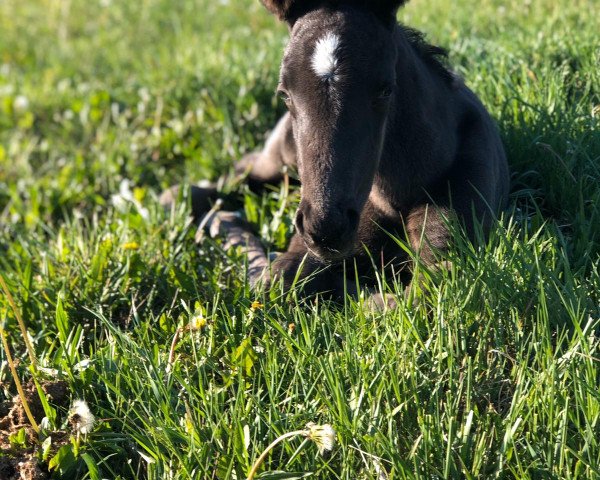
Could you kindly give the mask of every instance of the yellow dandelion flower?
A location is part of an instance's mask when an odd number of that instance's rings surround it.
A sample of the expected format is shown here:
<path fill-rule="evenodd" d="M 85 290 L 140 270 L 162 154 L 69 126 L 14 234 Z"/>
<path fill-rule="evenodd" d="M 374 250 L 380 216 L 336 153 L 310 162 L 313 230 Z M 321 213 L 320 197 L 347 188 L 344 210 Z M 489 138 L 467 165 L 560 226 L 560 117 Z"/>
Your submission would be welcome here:
<path fill-rule="evenodd" d="M 264 306 L 263 304 L 256 300 L 252 302 L 251 306 L 251 310 L 254 311 L 262 309 Z"/>
<path fill-rule="evenodd" d="M 195 331 L 203 329 L 207 324 L 207 320 L 202 313 L 197 311 L 190 319 L 189 325 L 189 329 L 193 331 Z"/>
<path fill-rule="evenodd" d="M 139 243 L 135 242 L 128 242 L 124 244 L 123 245 L 123 249 L 126 250 L 136 250 L 140 248 L 140 247 Z"/>

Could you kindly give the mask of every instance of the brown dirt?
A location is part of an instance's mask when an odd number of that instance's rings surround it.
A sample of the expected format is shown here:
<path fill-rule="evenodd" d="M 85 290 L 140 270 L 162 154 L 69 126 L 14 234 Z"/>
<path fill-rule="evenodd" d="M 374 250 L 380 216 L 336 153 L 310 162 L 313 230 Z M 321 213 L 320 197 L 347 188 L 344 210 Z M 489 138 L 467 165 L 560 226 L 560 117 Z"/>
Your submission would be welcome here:
<path fill-rule="evenodd" d="M 35 432 L 30 424 L 19 396 L 15 396 L 12 402 L 1 402 L 0 407 L 0 480 L 44 480 L 49 479 L 50 475 L 44 465 L 40 465 L 36 457 L 37 445 L 37 440 Z M 43 382 L 42 387 L 51 405 L 66 407 L 69 400 L 67 383 L 60 381 L 54 382 Z M 39 423 L 44 416 L 44 411 L 34 383 L 31 382 L 24 386 L 24 393 L 35 420 Z M 25 428 L 28 448 L 14 448 L 9 441 L 9 436 L 17 432 Z"/>
<path fill-rule="evenodd" d="M 12 456 L 1 454 L 0 459 L 0 480 L 46 480 L 50 478 L 50 474 L 42 469 L 39 465 L 38 462 L 33 453 L 20 454 L 16 456 Z"/>

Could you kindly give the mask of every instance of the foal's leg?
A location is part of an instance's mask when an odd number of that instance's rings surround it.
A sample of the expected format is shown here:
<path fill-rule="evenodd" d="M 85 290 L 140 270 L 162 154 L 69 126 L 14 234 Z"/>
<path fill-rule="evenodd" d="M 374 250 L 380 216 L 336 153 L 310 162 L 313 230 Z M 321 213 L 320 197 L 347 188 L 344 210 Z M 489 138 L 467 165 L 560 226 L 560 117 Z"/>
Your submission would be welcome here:
<path fill-rule="evenodd" d="M 308 296 L 320 293 L 324 293 L 334 298 L 340 298 L 355 287 L 353 281 L 346 285 L 342 265 L 327 265 L 310 255 L 300 235 L 295 235 L 292 239 L 287 251 L 278 256 L 271 268 L 274 280 L 281 279 L 287 291 L 295 282 L 302 287 L 303 294 Z M 285 167 L 296 169 L 296 151 L 293 135 L 290 115 L 286 114 L 282 117 L 269 137 L 262 151 L 247 155 L 234 165 L 235 175 L 245 175 L 246 181 L 253 190 L 257 191 L 267 184 L 276 184 L 283 179 Z M 212 236 L 219 236 L 225 239 L 224 248 L 238 247 L 248 254 L 249 262 L 248 276 L 252 287 L 261 283 L 270 283 L 265 252 L 249 226 L 231 212 L 213 212 L 201 224 L 209 229 Z M 204 217 L 218 197 L 218 190 L 215 185 L 199 187 L 193 186 L 191 190 L 193 215 L 198 220 Z M 160 201 L 166 206 L 171 205 L 176 200 L 179 187 L 174 187 L 163 194 Z"/>
<path fill-rule="evenodd" d="M 450 242 L 450 232 L 449 225 L 455 214 L 450 208 L 426 203 L 412 209 L 405 220 L 405 226 L 408 239 L 412 248 L 424 265 L 431 267 L 435 266 L 437 259 L 437 253 L 447 249 Z"/>
<path fill-rule="evenodd" d="M 450 268 L 451 264 L 446 261 L 439 261 L 439 254 L 447 250 L 450 244 L 451 238 L 450 222 L 455 218 L 455 212 L 447 207 L 430 204 L 422 204 L 412 209 L 405 220 L 405 227 L 408 239 L 412 249 L 422 264 L 430 271 L 437 271 Z M 412 277 L 410 283 L 405 291 L 406 298 L 410 298 L 416 292 L 426 289 L 423 275 L 413 266 Z"/>
<path fill-rule="evenodd" d="M 496 217 L 497 209 L 502 205 L 508 189 L 508 180 L 507 173 L 501 169 L 503 162 L 480 162 L 481 158 L 489 158 L 495 155 L 503 155 L 503 150 L 495 148 L 493 143 L 489 144 L 480 140 L 485 137 L 485 131 L 467 137 L 459 151 L 456 166 L 449 171 L 447 179 L 432 196 L 432 203 L 424 203 L 412 209 L 405 220 L 406 229 L 411 246 L 418 255 L 423 264 L 432 269 L 448 268 L 449 264 L 445 261 L 439 262 L 437 252 L 447 251 L 451 241 L 451 225 L 460 222 L 470 240 L 475 242 L 478 226 L 486 234 Z"/>
<path fill-rule="evenodd" d="M 253 190 L 259 190 L 266 184 L 277 184 L 283 180 L 284 172 L 284 167 L 296 168 L 296 149 L 294 141 L 290 114 L 286 113 L 278 122 L 274 129 L 269 136 L 262 151 L 248 154 L 234 165 L 235 173 L 239 175 L 243 174 L 247 175 L 246 179 L 248 183 Z"/>
<path fill-rule="evenodd" d="M 253 289 L 269 281 L 268 273 L 268 258 L 259 238 L 253 232 L 251 226 L 244 221 L 241 217 L 234 212 L 218 211 L 213 213 L 209 213 L 205 223 L 210 235 L 214 238 L 219 237 L 224 238 L 223 248 L 227 250 L 238 248 L 247 256 L 247 277 L 250 285 Z M 205 233 L 199 230 L 197 237 Z"/>

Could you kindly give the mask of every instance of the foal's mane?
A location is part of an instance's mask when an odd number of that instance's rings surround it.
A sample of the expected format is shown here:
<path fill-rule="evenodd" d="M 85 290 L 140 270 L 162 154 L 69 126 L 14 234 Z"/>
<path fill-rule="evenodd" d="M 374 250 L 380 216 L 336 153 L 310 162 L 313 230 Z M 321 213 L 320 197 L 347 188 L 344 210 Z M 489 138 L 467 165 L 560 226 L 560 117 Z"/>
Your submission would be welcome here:
<path fill-rule="evenodd" d="M 448 51 L 441 47 L 428 43 L 425 37 L 425 34 L 415 29 L 400 24 L 400 27 L 404 33 L 407 39 L 416 52 L 423 61 L 441 75 L 444 80 L 450 84 L 455 81 L 455 75 L 449 67 L 447 63 Z"/>

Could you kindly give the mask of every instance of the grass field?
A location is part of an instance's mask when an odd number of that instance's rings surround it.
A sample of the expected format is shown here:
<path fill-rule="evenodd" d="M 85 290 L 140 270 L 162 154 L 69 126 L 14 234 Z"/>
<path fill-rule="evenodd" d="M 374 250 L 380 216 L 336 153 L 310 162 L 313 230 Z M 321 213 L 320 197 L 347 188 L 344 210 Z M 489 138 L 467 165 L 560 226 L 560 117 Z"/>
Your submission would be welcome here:
<path fill-rule="evenodd" d="M 449 48 L 451 62 L 482 99 L 499 124 L 513 172 L 510 207 L 486 245 L 473 247 L 456 238 L 452 271 L 437 274 L 415 304 L 399 295 L 397 308 L 383 313 L 369 310 L 360 299 L 338 306 L 321 303 L 299 310 L 291 299 L 256 297 L 243 280 L 244 258 L 208 239 L 198 248 L 185 207 L 166 214 L 156 198 L 169 185 L 219 177 L 240 156 L 259 147 L 283 108 L 274 95 L 285 32 L 255 0 L 140 0 L 3 0 L 0 4 L 0 270 L 17 308 L 0 292 L 0 320 L 21 381 L 35 404 L 35 380 L 46 403 L 37 401 L 40 433 L 18 420 L 11 402 L 17 392 L 4 346 L 0 354 L 0 478 L 51 478 L 80 479 L 244 479 L 258 455 L 280 434 L 304 428 L 308 421 L 335 427 L 337 446 L 324 457 L 311 442 L 294 439 L 276 448 L 261 469 L 262 478 L 301 478 L 300 471 L 322 479 L 485 478 L 600 479 L 600 26 L 597 0 L 414 0 L 398 15 L 401 21 L 426 31 L 430 40 Z M 245 214 L 272 248 L 282 249 L 290 235 L 296 197 L 277 190 L 260 197 L 245 192 Z M 74 399 L 85 399 L 97 420 L 87 436 L 75 433 L 68 412 Z M 29 358 L 16 314 L 21 312 L 36 359 Z M 17 461 L 36 472 L 19 477 Z M 171 360 L 169 354 L 176 332 L 180 332 Z M 298 472 L 288 477 L 272 471 Z"/>

